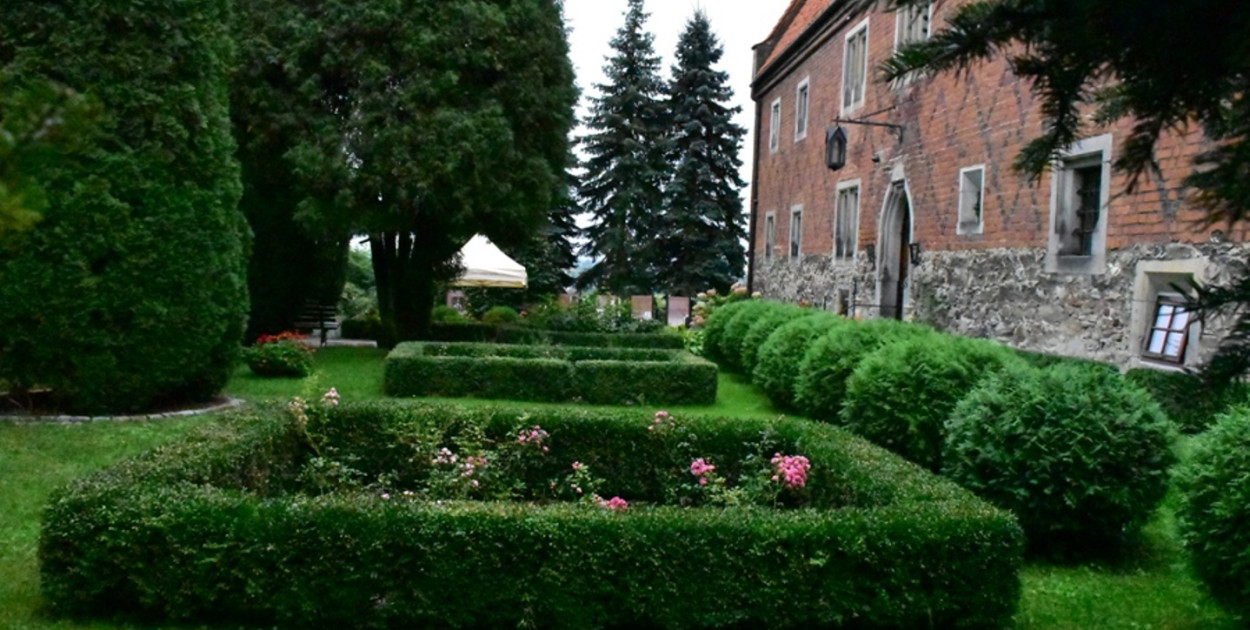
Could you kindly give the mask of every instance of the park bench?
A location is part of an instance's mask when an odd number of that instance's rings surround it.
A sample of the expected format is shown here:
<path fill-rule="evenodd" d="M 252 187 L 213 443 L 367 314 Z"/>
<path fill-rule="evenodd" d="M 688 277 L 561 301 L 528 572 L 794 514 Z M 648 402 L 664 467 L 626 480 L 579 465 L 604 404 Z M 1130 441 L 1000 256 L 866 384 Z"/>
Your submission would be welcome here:
<path fill-rule="evenodd" d="M 336 318 L 337 310 L 334 305 L 327 305 L 314 301 L 307 301 L 293 326 L 299 331 L 310 333 L 314 330 L 320 330 L 320 345 L 324 348 L 327 344 L 327 335 L 329 330 L 337 329 L 339 324 Z"/>

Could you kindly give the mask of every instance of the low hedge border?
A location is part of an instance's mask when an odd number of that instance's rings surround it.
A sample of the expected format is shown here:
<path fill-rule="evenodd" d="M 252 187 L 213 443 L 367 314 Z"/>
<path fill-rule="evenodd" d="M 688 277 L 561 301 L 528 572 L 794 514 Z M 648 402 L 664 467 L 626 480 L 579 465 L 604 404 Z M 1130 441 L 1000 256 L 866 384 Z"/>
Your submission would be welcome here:
<path fill-rule="evenodd" d="M 682 350 L 685 343 L 680 335 L 665 332 L 655 333 L 603 333 L 555 331 L 512 325 L 499 325 L 471 322 L 450 324 L 435 324 L 431 326 L 430 341 L 441 342 L 474 342 L 508 344 L 551 345 L 621 348 L 644 348 Z"/>
<path fill-rule="evenodd" d="M 764 431 L 812 459 L 811 509 L 632 507 L 622 512 L 563 504 L 452 502 L 432 504 L 354 493 L 307 496 L 288 492 L 301 460 L 310 456 L 294 423 L 252 410 L 185 442 L 83 479 L 56 493 L 46 511 L 40 545 L 42 587 L 52 607 L 60 612 L 119 614 L 198 622 L 237 622 L 294 627 L 388 628 L 401 626 L 582 628 L 587 627 L 1004 627 L 1018 601 L 1022 535 L 1014 518 L 953 485 L 836 428 L 798 420 L 691 419 L 692 433 L 707 452 L 735 448 Z M 376 465 L 401 456 L 400 439 L 413 434 L 412 425 L 481 423 L 489 428 L 536 422 L 551 432 L 552 455 L 580 460 L 605 473 L 627 466 L 636 473 L 657 465 L 648 444 L 650 418 L 613 411 L 475 409 L 395 404 L 345 405 L 328 411 L 325 434 L 345 454 L 367 454 Z"/>
<path fill-rule="evenodd" d="M 596 348 L 565 346 L 512 346 L 500 344 L 473 344 L 408 342 L 398 346 L 387 356 L 385 370 L 385 391 L 392 396 L 419 396 L 474 397 L 549 402 L 577 401 L 598 404 L 710 404 L 715 402 L 718 381 L 716 365 L 683 351 L 621 348 Z"/>

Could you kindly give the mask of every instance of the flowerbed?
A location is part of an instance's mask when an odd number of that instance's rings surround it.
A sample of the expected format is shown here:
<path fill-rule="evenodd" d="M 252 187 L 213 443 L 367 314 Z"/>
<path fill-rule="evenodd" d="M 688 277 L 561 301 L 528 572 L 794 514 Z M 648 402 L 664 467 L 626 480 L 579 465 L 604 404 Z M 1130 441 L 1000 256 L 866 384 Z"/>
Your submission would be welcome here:
<path fill-rule="evenodd" d="M 186 441 L 79 481 L 52 498 L 39 547 L 44 591 L 55 610 L 74 613 L 120 613 L 195 622 L 237 622 L 296 627 L 380 628 L 404 626 L 541 627 L 1003 627 L 1018 600 L 1021 533 L 1013 517 L 974 498 L 970 494 L 836 428 L 799 421 L 735 420 L 560 409 L 536 412 L 395 403 L 329 406 L 332 402 L 243 413 Z"/>
<path fill-rule="evenodd" d="M 601 404 L 710 404 L 716 400 L 717 370 L 714 364 L 682 351 L 666 350 L 556 346 L 514 346 L 498 344 L 420 343 L 411 342 L 398 345 L 386 358 L 385 391 L 392 396 L 425 396 L 474 397 L 556 402 L 577 401 Z"/>

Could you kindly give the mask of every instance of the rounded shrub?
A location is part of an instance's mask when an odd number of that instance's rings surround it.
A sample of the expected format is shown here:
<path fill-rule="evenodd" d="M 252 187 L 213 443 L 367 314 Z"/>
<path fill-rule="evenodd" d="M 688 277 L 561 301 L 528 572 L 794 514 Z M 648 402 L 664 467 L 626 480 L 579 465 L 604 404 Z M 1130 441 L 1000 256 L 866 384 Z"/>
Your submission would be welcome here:
<path fill-rule="evenodd" d="M 508 306 L 494 306 L 487 310 L 481 317 L 481 322 L 490 325 L 500 325 L 516 323 L 519 319 L 519 315 L 516 310 Z"/>
<path fill-rule="evenodd" d="M 1195 572 L 1216 600 L 1243 618 L 1250 618 L 1250 487 L 1250 407 L 1239 407 L 1221 416 L 1207 432 L 1195 438 L 1189 459 L 1176 473 L 1176 486 L 1181 498 L 1178 520 L 1182 539 L 1191 556 Z"/>
<path fill-rule="evenodd" d="M 820 312 L 811 316 L 789 321 L 775 330 L 759 348 L 752 374 L 753 383 L 759 385 L 777 407 L 790 410 L 794 405 L 794 388 L 798 372 L 798 366 L 810 345 L 821 336 L 840 325 L 853 325 L 849 320 L 832 314 Z"/>
<path fill-rule="evenodd" d="M 22 42 L 21 46 L 0 46 L 0 63 L 7 63 L 18 82 L 56 81 L 97 101 L 103 115 L 92 135 L 83 139 L 82 158 L 52 162 L 39 175 L 48 198 L 42 223 L 7 238 L 0 264 L 0 376 L 20 387 L 49 386 L 69 409 L 87 414 L 141 411 L 160 403 L 211 398 L 225 385 L 237 357 L 247 315 L 246 263 L 247 225 L 238 208 L 242 185 L 230 125 L 226 87 L 233 45 L 229 30 L 232 3 L 225 0 L 171 0 L 159 3 L 64 1 L 7 3 L 0 24 L 0 42 Z"/>
<path fill-rule="evenodd" d="M 1151 394 L 1182 432 L 1195 435 L 1205 430 L 1228 409 L 1250 401 L 1250 385 L 1239 382 L 1221 384 L 1208 382 L 1199 376 L 1191 373 L 1166 371 L 1152 368 L 1137 368 L 1128 371 L 1125 376 L 1142 387 Z"/>
<path fill-rule="evenodd" d="M 725 304 L 714 309 L 706 317 L 703 329 L 703 356 L 717 362 L 723 361 L 723 354 L 721 345 L 726 327 L 731 320 L 742 310 L 746 308 L 751 304 L 761 305 L 761 301 L 741 301 Z"/>
<path fill-rule="evenodd" d="M 852 322 L 848 325 L 835 328 L 813 342 L 799 363 L 795 392 L 795 404 L 797 409 L 809 418 L 829 422 L 838 422 L 847 380 L 862 359 L 886 343 L 913 337 L 934 334 L 931 329 L 890 319 L 874 319 L 864 322 Z"/>
<path fill-rule="evenodd" d="M 1076 558 L 1112 551 L 1135 538 L 1166 492 L 1175 431 L 1166 416 L 1146 392 L 1115 373 L 1095 366 L 1059 364 L 1043 369 L 1013 364 L 987 379 L 957 404 L 948 423 L 941 469 L 947 477 L 1017 515 L 1035 551 Z"/>
<path fill-rule="evenodd" d="M 785 324 L 819 312 L 811 309 L 802 308 L 796 305 L 776 302 L 773 308 L 763 313 L 748 326 L 739 343 L 739 354 L 738 365 L 743 374 L 752 375 L 757 360 L 759 349 L 773 332 Z"/>
<path fill-rule="evenodd" d="M 717 361 L 723 369 L 743 373 L 740 361 L 742 342 L 751 326 L 761 317 L 783 306 L 782 303 L 769 300 L 749 301 L 750 305 L 739 310 L 726 325 L 718 345 L 719 357 Z"/>
<path fill-rule="evenodd" d="M 990 341 L 935 334 L 886 344 L 864 358 L 847 381 L 841 416 L 842 424 L 872 441 L 934 471 L 939 471 L 945 435 L 945 422 L 957 403 L 974 388 L 981 379 L 1011 363 L 1024 363 L 1011 349 Z"/>
<path fill-rule="evenodd" d="M 301 341 L 293 339 L 285 339 L 266 343 L 259 343 L 244 350 L 244 359 L 253 373 L 260 377 L 301 378 L 307 376 L 313 371 L 314 364 L 312 357 L 314 350 Z"/>

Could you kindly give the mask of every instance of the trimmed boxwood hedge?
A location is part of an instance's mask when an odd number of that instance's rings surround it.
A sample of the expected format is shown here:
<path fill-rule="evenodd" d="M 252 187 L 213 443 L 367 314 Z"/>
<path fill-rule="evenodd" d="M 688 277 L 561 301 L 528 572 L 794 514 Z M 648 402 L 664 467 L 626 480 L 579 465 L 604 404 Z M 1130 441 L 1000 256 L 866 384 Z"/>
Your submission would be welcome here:
<path fill-rule="evenodd" d="M 1182 499 L 1178 512 L 1178 528 L 1185 546 L 1190 553 L 1195 573 L 1204 583 L 1216 600 L 1244 619 L 1250 619 L 1250 521 L 1250 443 L 1250 408 L 1238 407 L 1221 416 L 1207 432 L 1195 438 L 1189 460 L 1178 468 L 1175 485 Z"/>
<path fill-rule="evenodd" d="M 549 430 L 552 460 L 586 462 L 634 506 L 622 512 L 565 504 L 450 502 L 434 504 L 355 492 L 315 496 L 298 493 L 297 473 L 311 454 L 296 424 L 250 411 L 187 440 L 75 482 L 51 497 L 40 541 L 41 587 L 56 612 L 118 614 L 193 622 L 239 622 L 291 628 L 506 627 L 529 625 L 551 628 L 626 627 L 683 628 L 738 627 L 1003 627 L 1009 623 L 1018 599 L 1023 536 L 1014 518 L 951 484 L 836 428 L 798 420 L 690 419 L 693 445 L 703 453 L 739 453 L 743 443 L 768 433 L 781 449 L 811 458 L 810 509 L 686 508 L 645 505 L 648 479 L 661 467 L 689 465 L 655 449 L 648 416 L 603 410 L 519 410 L 377 403 L 330 408 L 319 433 L 322 445 L 376 473 L 411 464 L 411 447 L 403 443 L 423 426 L 451 427 L 475 424 L 500 438 L 520 422 Z"/>
<path fill-rule="evenodd" d="M 820 312 L 810 309 L 805 309 L 795 305 L 780 303 L 771 303 L 771 308 L 758 317 L 746 328 L 738 343 L 739 357 L 735 367 L 747 376 L 752 375 L 758 356 L 759 349 L 772 334 L 775 330 L 788 323 Z"/>
<path fill-rule="evenodd" d="M 602 333 L 557 331 L 519 326 L 499 326 L 477 322 L 432 324 L 429 341 L 446 342 L 472 342 L 533 345 L 558 345 L 615 348 L 645 348 L 679 350 L 685 346 L 681 335 L 666 332 L 652 333 Z"/>
<path fill-rule="evenodd" d="M 1218 386 L 1209 384 L 1196 374 L 1150 368 L 1135 368 L 1126 373 L 1126 378 L 1147 390 L 1154 398 L 1182 432 L 1194 434 L 1204 431 L 1222 414 L 1233 407 L 1250 402 L 1250 385 L 1240 382 L 1233 382 Z"/>
<path fill-rule="evenodd" d="M 708 358 L 718 363 L 724 369 L 737 372 L 741 354 L 741 341 L 750 325 L 761 315 L 776 308 L 777 302 L 762 300 L 751 300 L 722 306 L 709 317 L 705 339 L 705 352 Z"/>
<path fill-rule="evenodd" d="M 936 334 L 884 345 L 863 359 L 847 381 L 840 425 L 937 473 L 941 468 L 941 455 L 946 436 L 945 423 L 957 403 L 974 388 L 981 379 L 1009 364 L 1026 364 L 1010 348 L 991 341 Z"/>
<path fill-rule="evenodd" d="M 854 325 L 852 321 L 826 312 L 817 312 L 809 316 L 789 321 L 775 330 L 759 348 L 752 374 L 752 381 L 763 390 L 775 406 L 784 409 L 794 409 L 794 387 L 798 376 L 799 366 L 807 350 L 813 341 L 839 326 Z"/>
<path fill-rule="evenodd" d="M 710 404 L 716 400 L 717 370 L 715 365 L 683 351 L 627 348 L 598 348 L 567 346 L 523 346 L 488 344 L 410 342 L 398 345 L 386 358 L 385 389 L 390 396 L 422 396 L 475 397 L 554 402 L 577 401 L 599 404 Z"/>
<path fill-rule="evenodd" d="M 1176 430 L 1148 393 L 1109 370 L 1090 364 L 1058 363 L 1042 370 L 1017 362 L 1008 365 L 976 387 L 957 404 L 945 426 L 947 436 L 942 458 L 942 474 L 995 504 L 1015 512 L 1028 535 L 1031 548 L 1039 553 L 1066 558 L 1096 557 L 1124 549 L 1123 543 L 1133 542 L 1167 490 Z"/>
<path fill-rule="evenodd" d="M 933 334 L 932 329 L 891 319 L 875 319 L 833 329 L 812 343 L 800 363 L 795 389 L 795 402 L 799 410 L 809 418 L 829 422 L 838 422 L 848 379 L 863 358 L 882 346 L 896 341 Z"/>

